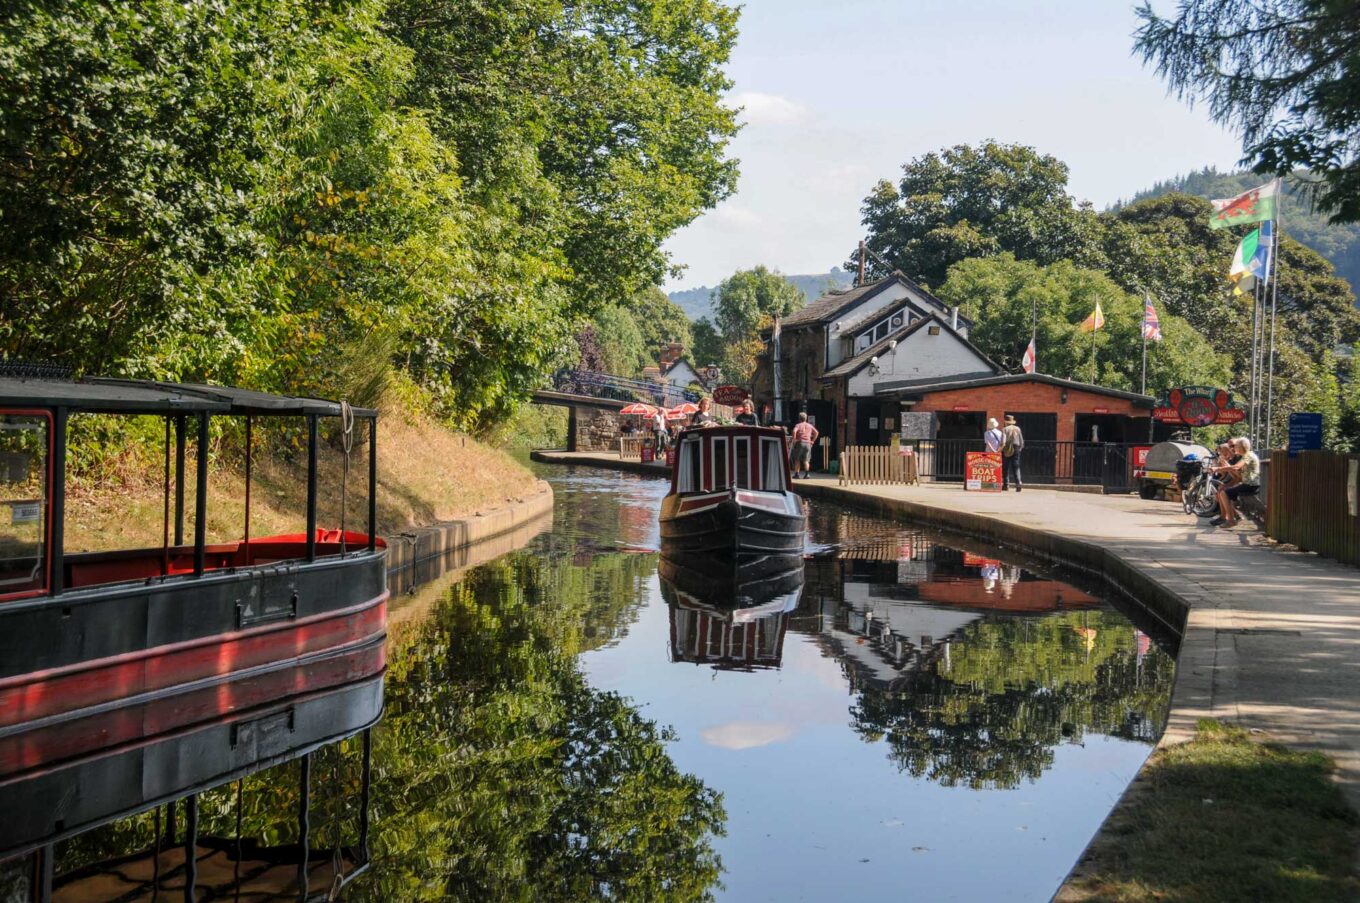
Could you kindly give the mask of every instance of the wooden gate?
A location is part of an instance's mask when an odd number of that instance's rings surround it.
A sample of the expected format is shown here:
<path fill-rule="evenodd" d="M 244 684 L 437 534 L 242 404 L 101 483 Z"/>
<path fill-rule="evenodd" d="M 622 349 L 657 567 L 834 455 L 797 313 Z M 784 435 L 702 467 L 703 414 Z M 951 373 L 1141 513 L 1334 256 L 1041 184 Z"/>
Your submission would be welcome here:
<path fill-rule="evenodd" d="M 1360 565 L 1360 514 L 1357 508 L 1357 494 L 1360 488 L 1360 456 L 1336 454 L 1318 451 L 1304 451 L 1292 459 L 1278 450 L 1271 458 L 1268 480 L 1266 530 L 1271 537 L 1351 565 Z"/>
<path fill-rule="evenodd" d="M 840 455 L 839 484 L 844 485 L 869 484 L 917 484 L 918 480 L 915 454 L 911 447 L 900 448 L 895 444 L 888 446 L 849 446 Z"/>

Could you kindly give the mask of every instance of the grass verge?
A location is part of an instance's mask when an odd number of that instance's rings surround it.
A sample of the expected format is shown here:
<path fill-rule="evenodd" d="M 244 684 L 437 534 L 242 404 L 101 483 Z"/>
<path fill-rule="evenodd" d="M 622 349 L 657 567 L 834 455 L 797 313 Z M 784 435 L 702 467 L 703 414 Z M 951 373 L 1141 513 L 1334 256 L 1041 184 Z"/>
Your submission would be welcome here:
<path fill-rule="evenodd" d="M 1276 744 L 1256 742 L 1243 728 L 1212 721 L 1203 721 L 1192 741 L 1156 751 L 1057 900 L 1144 901 L 1354 901 L 1360 898 L 1360 880 L 1354 871 L 1360 821 L 1330 777 L 1334 765 L 1321 753 L 1291 751 Z"/>
<path fill-rule="evenodd" d="M 535 478 L 527 469 L 504 452 L 452 431 L 431 419 L 401 408 L 383 411 L 378 430 L 378 527 L 381 535 L 391 535 L 410 528 L 450 520 L 503 505 L 533 489 Z M 66 550 L 86 551 L 159 546 L 163 540 L 163 471 L 154 466 L 137 468 L 138 473 L 73 487 L 67 506 Z M 305 530 L 306 472 L 304 452 L 289 455 L 259 454 L 252 475 L 250 531 L 253 537 Z M 210 542 L 234 541 L 243 535 L 245 508 L 245 478 L 241 465 L 213 462 L 209 476 L 207 535 Z M 340 525 L 343 452 L 323 441 L 318 466 L 318 525 L 331 529 Z M 347 529 L 365 531 L 367 518 L 367 444 L 358 444 L 352 451 L 344 505 Z M 186 536 L 192 538 L 194 503 L 194 452 L 191 444 L 186 483 Z"/>

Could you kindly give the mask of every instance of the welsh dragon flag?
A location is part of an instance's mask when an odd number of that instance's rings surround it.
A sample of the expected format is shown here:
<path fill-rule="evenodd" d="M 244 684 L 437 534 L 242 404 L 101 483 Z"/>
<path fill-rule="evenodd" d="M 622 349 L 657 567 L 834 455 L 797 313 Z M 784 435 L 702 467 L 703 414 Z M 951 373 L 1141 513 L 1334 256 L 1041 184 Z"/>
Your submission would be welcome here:
<path fill-rule="evenodd" d="M 1219 229 L 1234 225 L 1254 223 L 1275 219 L 1281 183 L 1279 178 L 1229 199 L 1215 199 L 1211 201 L 1215 212 L 1210 218 L 1209 225 L 1211 229 Z"/>

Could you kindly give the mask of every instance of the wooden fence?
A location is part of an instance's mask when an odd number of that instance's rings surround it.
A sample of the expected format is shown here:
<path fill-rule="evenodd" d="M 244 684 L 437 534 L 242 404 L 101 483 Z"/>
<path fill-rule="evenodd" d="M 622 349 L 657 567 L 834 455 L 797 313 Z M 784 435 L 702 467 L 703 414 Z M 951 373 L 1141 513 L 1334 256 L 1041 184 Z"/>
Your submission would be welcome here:
<path fill-rule="evenodd" d="M 638 433 L 630 436 L 619 436 L 619 443 L 620 449 L 619 453 L 620 459 L 638 461 L 641 459 L 641 449 L 643 437 L 642 433 Z"/>
<path fill-rule="evenodd" d="M 1360 487 L 1360 456 L 1336 454 L 1318 451 L 1305 451 L 1291 459 L 1283 452 L 1276 452 L 1272 457 L 1268 482 L 1267 533 L 1274 539 L 1353 565 L 1360 565 L 1360 511 L 1357 505 L 1357 492 Z"/>
<path fill-rule="evenodd" d="M 911 448 L 898 449 L 895 445 L 885 446 L 849 446 L 840 455 L 839 484 L 918 484 L 916 458 Z"/>

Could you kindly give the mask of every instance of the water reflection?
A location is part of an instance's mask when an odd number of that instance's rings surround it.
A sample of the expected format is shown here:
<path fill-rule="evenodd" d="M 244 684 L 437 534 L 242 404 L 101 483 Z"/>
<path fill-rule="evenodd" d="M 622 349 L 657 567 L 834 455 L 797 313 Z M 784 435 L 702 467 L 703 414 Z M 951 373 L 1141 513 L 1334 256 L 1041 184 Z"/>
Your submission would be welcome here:
<path fill-rule="evenodd" d="M 1008 553 L 830 507 L 814 506 L 808 556 L 740 572 L 657 554 L 656 507 L 665 485 L 643 478 L 550 469 L 558 501 L 552 529 L 523 549 L 471 569 L 431 598 L 414 598 L 390 621 L 383 719 L 371 733 L 371 807 L 362 807 L 364 748 L 349 707 L 299 720 L 285 734 L 277 709 L 261 726 L 254 759 L 218 761 L 230 738 L 186 745 L 89 780 L 54 776 L 50 791 L 93 800 L 134 787 L 129 798 L 35 834 L 41 844 L 139 808 L 154 808 L 55 844 L 53 873 L 59 888 L 79 888 L 83 899 L 145 895 L 149 868 L 165 893 L 185 877 L 186 803 L 171 814 L 165 802 L 187 763 L 204 762 L 197 789 L 197 882 L 231 898 L 239 885 L 243 899 L 319 898 L 334 874 L 361 875 L 343 890 L 346 900 L 831 899 L 908 887 L 921 899 L 1035 899 L 1050 895 L 1152 746 L 1165 716 L 1173 667 L 1165 637 L 1088 591 Z M 36 863 L 31 850 L 0 871 L 0 884 Z M 0 799 L 0 811 L 38 811 L 49 804 Z M 313 749 L 304 794 L 297 749 Z M 231 884 L 237 870 L 256 883 Z"/>

